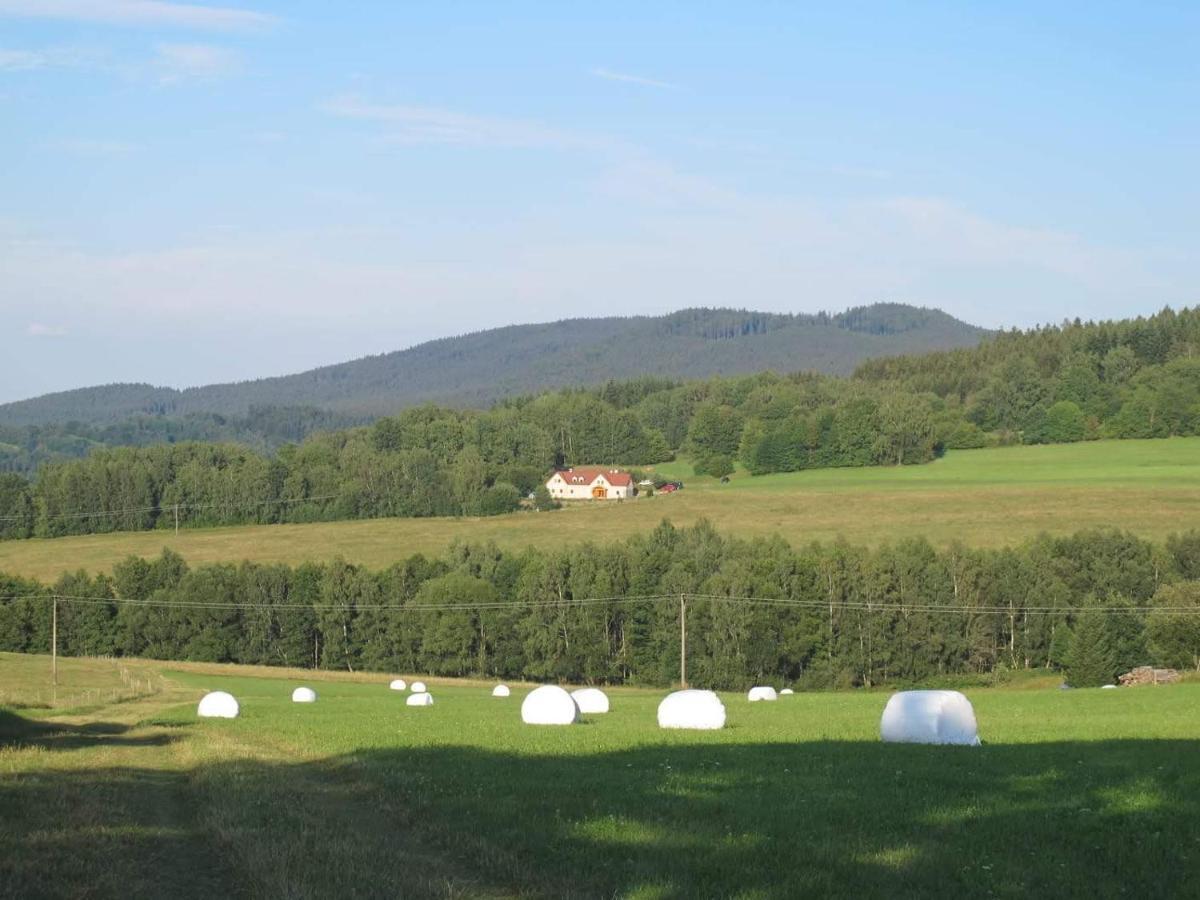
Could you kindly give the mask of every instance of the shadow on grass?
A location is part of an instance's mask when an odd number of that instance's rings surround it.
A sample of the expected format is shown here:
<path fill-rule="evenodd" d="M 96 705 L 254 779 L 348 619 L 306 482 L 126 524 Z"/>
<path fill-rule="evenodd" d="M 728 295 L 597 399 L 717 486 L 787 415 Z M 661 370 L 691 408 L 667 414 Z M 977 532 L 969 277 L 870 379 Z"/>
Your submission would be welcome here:
<path fill-rule="evenodd" d="M 232 864 L 225 892 L 284 897 L 359 896 L 799 897 L 994 896 L 1194 896 L 1200 880 L 1200 742 L 1134 740 L 947 748 L 855 743 L 719 744 L 697 741 L 598 754 L 530 757 L 466 747 L 368 750 L 309 763 L 218 762 L 181 774 L 197 812 L 196 837 Z M 98 792 L 123 799 L 91 823 L 60 828 L 55 839 L 81 859 L 134 871 L 179 852 L 178 836 L 155 829 L 164 775 L 152 770 L 104 769 L 46 777 L 0 776 L 0 818 L 6 837 L 0 875 L 13 879 L 29 868 L 12 864 L 44 853 L 40 810 L 54 807 L 60 794 Z M 113 849 L 98 836 L 121 827 L 138 837 Z M 59 893 L 72 894 L 82 882 L 62 881 Z M 29 810 L 30 819 L 12 821 L 10 810 Z M 179 896 L 197 894 L 185 883 Z"/>
<path fill-rule="evenodd" d="M 163 746 L 178 740 L 178 736 L 167 734 L 128 735 L 134 727 L 123 723 L 103 722 L 77 724 L 29 719 L 8 710 L 0 709 L 0 746 L 6 745 L 18 747 L 36 746 L 49 750 L 71 750 L 111 746 Z"/>

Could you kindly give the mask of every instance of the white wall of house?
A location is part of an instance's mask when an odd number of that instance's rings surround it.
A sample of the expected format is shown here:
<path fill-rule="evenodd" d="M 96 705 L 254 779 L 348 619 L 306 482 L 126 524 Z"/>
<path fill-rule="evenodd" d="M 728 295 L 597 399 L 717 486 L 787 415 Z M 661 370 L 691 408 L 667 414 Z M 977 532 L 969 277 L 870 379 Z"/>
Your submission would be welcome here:
<path fill-rule="evenodd" d="M 592 475 L 562 471 L 554 473 L 545 485 L 553 498 L 562 500 L 625 499 L 632 497 L 632 485 L 614 485 L 602 474 Z"/>

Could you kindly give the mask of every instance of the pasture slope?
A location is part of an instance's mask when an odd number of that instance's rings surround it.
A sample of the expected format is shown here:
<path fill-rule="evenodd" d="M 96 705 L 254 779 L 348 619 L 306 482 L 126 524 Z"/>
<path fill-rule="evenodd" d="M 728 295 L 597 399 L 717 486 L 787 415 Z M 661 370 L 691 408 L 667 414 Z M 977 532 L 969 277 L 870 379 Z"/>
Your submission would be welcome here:
<path fill-rule="evenodd" d="M 45 694 L 48 659 L 0 654 L 0 676 L 10 708 L 0 708 L 0 891 L 5 896 L 502 897 L 619 897 L 1178 896 L 1193 894 L 1200 868 L 1194 825 L 1200 815 L 1200 685 L 1060 692 L 1041 679 L 1021 689 L 970 689 L 984 743 L 981 748 L 882 745 L 877 738 L 884 693 L 801 694 L 755 705 L 728 693 L 729 727 L 719 732 L 663 732 L 654 725 L 660 691 L 613 689 L 611 713 L 564 728 L 522 726 L 518 711 L 525 686 L 499 701 L 485 684 L 428 679 L 437 705 L 414 710 L 386 686 L 391 675 L 351 676 L 142 661 L 63 660 L 59 700 L 77 704 L 80 690 L 133 679 L 149 693 L 75 707 L 50 706 Z M 243 703 L 238 720 L 196 720 L 195 701 L 208 689 L 229 690 Z M 313 706 L 290 703 L 290 691 L 299 683 L 313 683 L 321 697 Z"/>
<path fill-rule="evenodd" d="M 490 541 L 507 548 L 610 541 L 650 530 L 666 517 L 679 526 L 708 517 L 719 529 L 744 537 L 779 534 L 794 544 L 844 537 L 854 544 L 874 544 L 922 535 L 939 545 L 958 540 L 973 546 L 1007 546 L 1042 532 L 1069 533 L 1091 527 L 1119 527 L 1155 540 L 1200 524 L 1200 438 L 1172 438 L 954 451 L 928 465 L 893 468 L 827 469 L 756 477 L 738 473 L 728 485 L 695 476 L 683 461 L 658 467 L 662 473 L 686 481 L 684 492 L 619 503 L 584 503 L 550 513 L 523 512 L 490 518 L 382 519 L 327 523 L 186 530 L 177 537 L 167 530 L 0 543 L 0 571 L 53 581 L 63 570 L 106 571 L 126 555 L 154 556 L 168 546 L 193 564 L 244 559 L 296 563 L 340 557 L 379 569 L 418 552 L 438 555 L 454 540 Z"/>

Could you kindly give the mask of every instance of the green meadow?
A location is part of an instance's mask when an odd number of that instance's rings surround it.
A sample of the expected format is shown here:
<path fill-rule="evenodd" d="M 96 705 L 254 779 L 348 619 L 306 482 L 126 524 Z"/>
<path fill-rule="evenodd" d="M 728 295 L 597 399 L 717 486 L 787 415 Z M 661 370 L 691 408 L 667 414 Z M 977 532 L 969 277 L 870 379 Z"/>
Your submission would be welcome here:
<path fill-rule="evenodd" d="M 612 712 L 566 728 L 524 726 L 519 719 L 522 685 L 507 699 L 493 699 L 488 684 L 428 679 L 436 705 L 409 709 L 383 675 L 323 675 L 196 664 L 62 660 L 58 701 L 46 695 L 49 659 L 0 654 L 0 680 L 8 707 L 0 710 L 0 893 L 6 896 L 497 897 L 622 897 L 1173 896 L 1193 894 L 1200 874 L 1200 846 L 1193 827 L 1200 813 L 1200 684 L 1112 690 L 1057 691 L 1057 678 L 1033 678 L 1005 688 L 969 689 L 984 744 L 978 748 L 883 745 L 877 735 L 886 693 L 801 694 L 750 705 L 741 694 L 724 694 L 728 727 L 718 732 L 665 732 L 654 723 L 660 691 L 612 689 Z M 229 690 L 243 703 L 237 720 L 197 720 L 194 703 L 211 689 Z M 117 690 L 133 679 L 141 687 L 127 696 L 80 705 L 79 691 L 102 682 Z M 290 691 L 307 682 L 321 694 L 315 705 L 291 704 Z"/>
<path fill-rule="evenodd" d="M 917 466 L 819 470 L 755 477 L 737 473 L 728 484 L 693 475 L 686 461 L 657 467 L 662 474 L 685 481 L 684 491 L 618 503 L 581 503 L 548 513 L 523 512 L 487 518 L 374 519 L 313 524 L 234 527 L 113 534 L 0 542 L 0 571 L 52 580 L 65 570 L 106 571 L 130 553 L 149 558 L 169 546 L 194 564 L 245 559 L 294 564 L 337 557 L 379 569 L 415 553 L 440 554 L 453 540 L 492 541 L 504 548 L 559 545 L 565 542 L 606 542 L 651 529 L 665 518 L 684 526 L 707 517 L 722 530 L 745 537 L 779 533 L 794 544 L 844 537 L 853 543 L 874 545 L 920 534 L 941 545 L 958 539 L 972 546 L 1007 546 L 1042 532 L 1069 533 L 1091 527 L 1119 527 L 1153 540 L 1200 525 L 1200 438 L 1171 438 L 953 451 L 933 463 Z"/>

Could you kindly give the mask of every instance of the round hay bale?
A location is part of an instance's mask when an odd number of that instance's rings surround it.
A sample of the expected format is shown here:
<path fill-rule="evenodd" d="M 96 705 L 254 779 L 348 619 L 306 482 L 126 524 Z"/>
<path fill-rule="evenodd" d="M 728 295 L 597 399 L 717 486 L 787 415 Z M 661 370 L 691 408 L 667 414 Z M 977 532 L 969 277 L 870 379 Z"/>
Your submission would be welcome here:
<path fill-rule="evenodd" d="M 881 736 L 883 741 L 892 742 L 967 745 L 976 746 L 980 744 L 974 712 L 970 702 L 961 692 L 944 690 L 899 691 L 888 700 L 881 721 Z"/>
<path fill-rule="evenodd" d="M 292 694 L 292 701 L 296 703 L 314 703 L 317 699 L 317 693 L 311 688 L 302 686 L 295 689 Z"/>
<path fill-rule="evenodd" d="M 607 713 L 609 709 L 609 699 L 604 692 L 596 688 L 581 688 L 570 693 L 582 714 L 594 714 Z"/>
<path fill-rule="evenodd" d="M 707 690 L 688 689 L 671 693 L 660 703 L 657 713 L 659 727 L 666 729 L 684 729 L 713 730 L 723 728 L 726 717 L 726 711 L 722 702 L 714 692 Z"/>
<path fill-rule="evenodd" d="M 229 693 L 222 691 L 214 691 L 206 694 L 201 700 L 197 709 L 197 715 L 201 717 L 236 718 L 240 713 L 240 707 L 238 701 Z"/>
<path fill-rule="evenodd" d="M 571 694 L 561 687 L 554 685 L 544 685 L 535 689 L 526 696 L 522 704 L 521 711 L 522 720 L 525 724 L 542 725 L 569 725 L 578 722 L 580 714 L 579 707 Z"/>
<path fill-rule="evenodd" d="M 1116 689 L 1118 686 L 1114 684 L 1106 684 L 1101 686 L 1101 689 Z"/>
<path fill-rule="evenodd" d="M 492 697 L 509 697 L 511 692 L 508 686 L 503 684 L 498 684 L 492 689 Z"/>
<path fill-rule="evenodd" d="M 427 691 L 425 683 L 420 681 L 414 681 L 411 686 L 411 691 L 414 693 L 423 693 Z"/>
<path fill-rule="evenodd" d="M 396 679 L 390 682 L 389 689 L 397 691 L 403 691 L 407 690 L 407 682 L 403 679 Z"/>
<path fill-rule="evenodd" d="M 406 699 L 406 706 L 432 706 L 434 702 L 432 695 L 427 692 L 417 692 L 409 695 Z"/>
<path fill-rule="evenodd" d="M 794 695 L 794 690 L 790 688 L 784 688 L 779 692 L 780 696 L 789 695 Z"/>
<path fill-rule="evenodd" d="M 747 696 L 748 701 L 752 702 L 763 701 L 775 701 L 778 697 L 776 690 L 772 687 L 768 686 L 755 686 L 750 689 Z"/>

